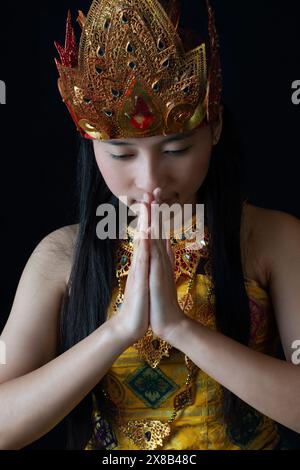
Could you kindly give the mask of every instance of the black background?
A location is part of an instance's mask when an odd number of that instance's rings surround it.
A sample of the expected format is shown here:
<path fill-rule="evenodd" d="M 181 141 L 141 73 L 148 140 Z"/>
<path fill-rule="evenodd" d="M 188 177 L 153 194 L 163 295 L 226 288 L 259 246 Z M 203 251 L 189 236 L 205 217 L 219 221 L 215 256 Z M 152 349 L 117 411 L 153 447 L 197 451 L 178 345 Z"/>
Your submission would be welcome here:
<path fill-rule="evenodd" d="M 74 25 L 78 8 L 87 14 L 91 1 L 44 1 L 42 2 L 24 2 L 0 5 L 0 79 L 5 81 L 7 89 L 7 104 L 0 106 L 1 204 L 1 261 L 0 332 L 9 314 L 18 282 L 27 260 L 37 243 L 46 235 L 57 228 L 76 222 L 74 214 L 75 166 L 78 142 L 75 127 L 57 91 L 57 71 L 53 59 L 58 56 L 52 41 L 57 40 L 63 45 L 67 10 L 71 8 Z M 224 99 L 234 115 L 243 145 L 243 161 L 245 169 L 245 183 L 252 203 L 259 206 L 288 212 L 300 218 L 299 182 L 300 108 L 292 103 L 292 82 L 300 79 L 300 4 L 298 0 L 277 1 L 215 0 L 214 4 L 220 39 L 224 86 Z M 63 445 L 63 424 L 28 448 L 55 448 Z M 286 430 L 286 432 L 300 449 L 300 437 Z"/>

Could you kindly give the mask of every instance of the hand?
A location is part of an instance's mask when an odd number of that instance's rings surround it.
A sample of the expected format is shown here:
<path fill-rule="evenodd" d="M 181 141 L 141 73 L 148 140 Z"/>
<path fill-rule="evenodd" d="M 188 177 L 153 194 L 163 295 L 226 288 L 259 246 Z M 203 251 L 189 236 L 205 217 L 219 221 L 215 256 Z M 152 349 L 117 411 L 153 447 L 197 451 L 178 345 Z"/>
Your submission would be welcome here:
<path fill-rule="evenodd" d="M 113 317 L 114 323 L 116 323 L 128 337 L 132 342 L 135 342 L 144 336 L 149 327 L 149 240 L 146 233 L 148 223 L 147 220 L 147 209 L 145 204 L 140 204 L 140 210 L 136 235 L 133 244 L 133 252 L 130 267 L 127 278 L 123 302 L 118 313 Z"/>
<path fill-rule="evenodd" d="M 186 320 L 186 316 L 178 303 L 177 296 L 177 290 L 174 278 L 174 272 L 175 262 L 170 240 L 165 238 L 165 234 L 162 229 L 162 235 L 166 240 L 161 240 L 160 235 L 158 219 L 155 215 L 158 210 L 158 205 L 152 200 L 151 209 L 151 243 L 149 286 L 150 292 L 150 325 L 154 334 L 160 338 L 167 340 L 167 337 L 171 337 L 171 333 L 174 329 L 179 327 L 181 323 Z M 146 200 L 149 202 L 149 198 Z"/>

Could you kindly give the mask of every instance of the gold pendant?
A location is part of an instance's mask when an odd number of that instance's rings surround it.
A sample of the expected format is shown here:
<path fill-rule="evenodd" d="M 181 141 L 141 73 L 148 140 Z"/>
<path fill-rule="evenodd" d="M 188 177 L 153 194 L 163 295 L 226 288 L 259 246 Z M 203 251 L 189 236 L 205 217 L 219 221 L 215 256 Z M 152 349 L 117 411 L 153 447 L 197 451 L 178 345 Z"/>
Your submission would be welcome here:
<path fill-rule="evenodd" d="M 154 450 L 158 447 L 163 446 L 163 442 L 166 437 L 169 436 L 171 430 L 168 423 L 163 423 L 157 420 L 144 420 L 140 421 L 130 421 L 124 425 L 120 425 L 120 431 L 135 443 L 140 449 L 145 450 Z"/>
<path fill-rule="evenodd" d="M 143 338 L 132 345 L 138 351 L 140 358 L 144 360 L 149 364 L 151 368 L 156 368 L 160 362 L 162 357 L 165 356 L 169 357 L 169 352 L 172 347 L 169 343 L 156 337 L 155 338 L 151 328 L 149 328 Z"/>
<path fill-rule="evenodd" d="M 182 310 L 186 313 L 187 313 L 193 308 L 194 302 L 192 296 L 190 292 L 189 292 L 182 297 L 183 298 L 178 299 L 178 303 Z"/>
<path fill-rule="evenodd" d="M 195 399 L 196 392 L 194 384 L 190 384 L 187 388 L 180 393 L 175 396 L 174 403 L 174 410 L 177 412 L 194 403 Z"/>

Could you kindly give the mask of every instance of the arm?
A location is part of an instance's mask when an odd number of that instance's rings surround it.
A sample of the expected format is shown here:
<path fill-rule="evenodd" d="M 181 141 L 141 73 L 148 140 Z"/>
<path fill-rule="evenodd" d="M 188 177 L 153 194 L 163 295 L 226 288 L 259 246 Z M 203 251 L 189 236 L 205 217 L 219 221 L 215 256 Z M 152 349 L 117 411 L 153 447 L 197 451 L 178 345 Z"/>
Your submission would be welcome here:
<path fill-rule="evenodd" d="M 112 319 L 106 322 L 94 332 L 64 353 L 38 369 L 0 385 L 0 449 L 19 449 L 36 440 L 48 432 L 60 422 L 79 403 L 107 372 L 113 363 L 130 344 L 119 329 Z"/>
<path fill-rule="evenodd" d="M 182 351 L 202 370 L 254 408 L 278 422 L 295 431 L 300 433 L 300 370 L 299 366 L 257 352 L 218 332 L 211 330 L 188 318 L 183 320 L 181 325 L 173 331 L 171 337 L 164 338 L 174 347 Z"/>
<path fill-rule="evenodd" d="M 7 347 L 7 364 L 0 364 L 0 449 L 19 449 L 29 444 L 48 432 L 55 426 L 80 402 L 105 374 L 116 359 L 131 343 L 113 318 L 102 325 L 90 335 L 56 358 L 56 336 L 59 307 L 65 285 L 64 274 L 65 270 L 57 255 L 53 250 L 54 245 L 48 236 L 40 244 L 28 261 L 21 278 L 9 318 L 1 337 Z"/>
<path fill-rule="evenodd" d="M 189 318 L 184 318 L 181 324 L 174 328 L 165 339 L 176 348 L 182 351 L 201 369 L 240 398 L 267 416 L 300 434 L 300 366 L 290 362 L 293 352 L 292 343 L 300 338 L 300 222 L 291 216 L 277 212 L 270 223 L 264 225 L 264 230 L 268 225 L 270 232 L 265 248 L 266 257 L 269 268 L 270 290 L 275 313 L 282 343 L 288 363 L 255 351 L 218 332 L 209 329 Z"/>
<path fill-rule="evenodd" d="M 130 344 L 119 329 L 112 319 L 105 323 L 89 336 L 58 357 L 38 369 L 0 385 L 0 401 L 1 405 L 0 416 L 1 423 L 0 434 L 0 449 L 19 449 L 40 438 L 58 424 L 79 403 L 107 372 L 113 363 Z"/>

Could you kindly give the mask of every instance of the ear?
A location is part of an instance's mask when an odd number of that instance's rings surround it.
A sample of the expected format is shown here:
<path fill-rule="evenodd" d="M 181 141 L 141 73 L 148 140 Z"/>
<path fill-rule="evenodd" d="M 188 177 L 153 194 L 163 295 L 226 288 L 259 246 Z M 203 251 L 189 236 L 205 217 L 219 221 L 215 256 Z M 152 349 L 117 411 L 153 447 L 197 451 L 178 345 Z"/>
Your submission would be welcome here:
<path fill-rule="evenodd" d="M 220 105 L 219 109 L 218 118 L 211 124 L 212 134 L 212 144 L 215 145 L 218 143 L 221 135 L 223 124 L 223 106 Z"/>

